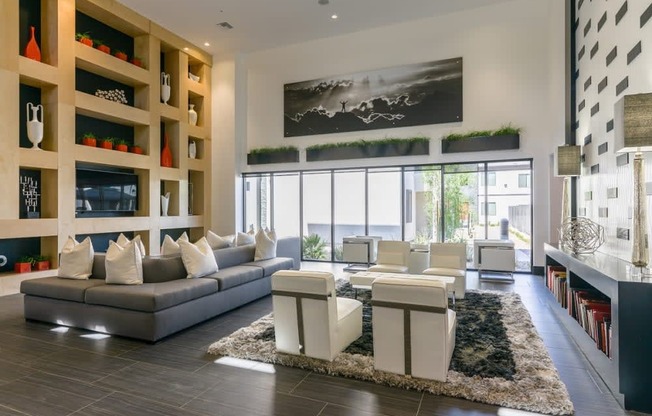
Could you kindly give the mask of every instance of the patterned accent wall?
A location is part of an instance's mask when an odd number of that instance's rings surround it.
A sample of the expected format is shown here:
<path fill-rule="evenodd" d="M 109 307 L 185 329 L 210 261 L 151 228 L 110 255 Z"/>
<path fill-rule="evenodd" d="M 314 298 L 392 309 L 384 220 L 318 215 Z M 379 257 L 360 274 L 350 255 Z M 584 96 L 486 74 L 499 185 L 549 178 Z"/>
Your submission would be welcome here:
<path fill-rule="evenodd" d="M 630 260 L 631 246 L 630 238 L 632 223 L 632 155 L 615 153 L 614 138 L 614 103 L 627 94 L 652 92 L 652 0 L 576 0 L 575 38 L 577 54 L 574 58 L 576 63 L 575 81 L 576 91 L 576 142 L 583 145 L 582 170 L 577 197 L 578 205 L 578 215 L 585 215 L 605 227 L 607 241 L 600 250 L 615 255 L 626 260 Z M 648 190 L 652 190 L 652 155 L 648 154 L 646 158 L 646 178 Z M 652 219 L 652 201 L 648 196 L 648 218 Z"/>

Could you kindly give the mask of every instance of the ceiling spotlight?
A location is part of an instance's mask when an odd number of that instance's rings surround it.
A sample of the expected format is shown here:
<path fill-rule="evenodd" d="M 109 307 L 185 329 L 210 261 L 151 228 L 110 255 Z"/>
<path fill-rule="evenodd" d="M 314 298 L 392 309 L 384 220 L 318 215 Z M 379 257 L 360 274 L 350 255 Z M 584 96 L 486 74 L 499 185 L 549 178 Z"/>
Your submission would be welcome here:
<path fill-rule="evenodd" d="M 336 19 L 338 18 L 338 15 L 336 14 L 334 14 L 330 17 L 335 20 Z"/>
<path fill-rule="evenodd" d="M 329 0 L 318 0 L 318 4 L 321 5 L 325 5 L 329 4 Z"/>
<path fill-rule="evenodd" d="M 188 51 L 190 49 L 188 47 L 184 47 L 183 49 L 184 51 Z"/>
<path fill-rule="evenodd" d="M 208 46 L 206 47 L 210 46 L 210 43 L 209 42 L 204 42 L 204 46 Z"/>

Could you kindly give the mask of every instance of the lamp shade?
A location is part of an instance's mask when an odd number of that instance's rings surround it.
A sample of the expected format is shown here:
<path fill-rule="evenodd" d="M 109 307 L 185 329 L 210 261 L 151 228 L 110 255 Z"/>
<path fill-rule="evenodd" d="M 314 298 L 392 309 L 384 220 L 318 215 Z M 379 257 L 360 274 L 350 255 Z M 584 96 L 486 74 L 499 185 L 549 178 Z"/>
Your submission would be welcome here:
<path fill-rule="evenodd" d="M 557 147 L 555 160 L 556 166 L 555 172 L 557 176 L 579 176 L 581 173 L 581 146 L 569 145 L 565 145 Z"/>
<path fill-rule="evenodd" d="M 645 152 L 652 151 L 652 93 L 627 95 L 620 99 L 615 105 L 614 123 L 615 151 L 620 153 L 631 152 Z"/>

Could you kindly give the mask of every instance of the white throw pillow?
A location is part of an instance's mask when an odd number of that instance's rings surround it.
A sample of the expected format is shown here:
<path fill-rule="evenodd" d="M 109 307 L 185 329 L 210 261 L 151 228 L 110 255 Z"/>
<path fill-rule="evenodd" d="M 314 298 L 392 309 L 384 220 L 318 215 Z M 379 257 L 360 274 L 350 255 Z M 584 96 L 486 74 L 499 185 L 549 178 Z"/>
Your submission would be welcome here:
<path fill-rule="evenodd" d="M 182 261 L 187 272 L 188 273 L 187 278 L 198 278 L 217 272 L 218 268 L 214 254 L 212 249 L 208 243 L 205 237 L 203 237 L 194 244 L 193 244 L 185 240 L 178 240 L 181 250 L 181 255 Z"/>
<path fill-rule="evenodd" d="M 121 232 L 116 242 L 116 244 L 120 246 L 122 248 L 126 248 L 127 244 L 129 244 L 130 240 L 122 233 Z M 136 242 L 136 238 L 138 239 L 138 247 L 140 251 L 142 257 L 145 257 L 146 254 L 145 247 L 142 241 L 139 236 L 138 236 L 132 240 Z"/>
<path fill-rule="evenodd" d="M 92 273 L 94 254 L 92 243 L 89 236 L 79 244 L 73 237 L 69 237 L 63 248 L 61 253 L 58 273 L 58 277 L 62 278 L 84 280 L 89 278 Z"/>
<path fill-rule="evenodd" d="M 138 285 L 143 283 L 142 256 L 140 249 L 141 242 L 139 235 L 123 247 L 112 241 L 111 241 L 105 257 L 106 283 L 111 284 Z"/>
<path fill-rule="evenodd" d="M 256 245 L 254 259 L 255 261 L 276 258 L 277 242 L 277 237 L 275 231 L 260 230 L 256 233 L 255 240 Z"/>
<path fill-rule="evenodd" d="M 189 240 L 188 236 L 187 236 L 186 232 L 182 232 L 184 233 L 175 242 L 170 236 L 166 234 L 163 242 L 161 248 L 161 255 L 171 255 L 180 253 L 180 247 L 179 245 L 180 241 L 184 241 L 188 242 Z"/>
<path fill-rule="evenodd" d="M 245 245 L 254 244 L 255 242 L 255 236 L 254 232 L 251 230 L 247 233 L 237 232 L 236 239 L 236 246 L 241 246 Z"/>
<path fill-rule="evenodd" d="M 213 250 L 225 248 L 233 246 L 234 242 L 234 235 L 222 237 L 218 235 L 210 230 L 208 230 L 207 233 L 206 238 L 209 244 Z"/>

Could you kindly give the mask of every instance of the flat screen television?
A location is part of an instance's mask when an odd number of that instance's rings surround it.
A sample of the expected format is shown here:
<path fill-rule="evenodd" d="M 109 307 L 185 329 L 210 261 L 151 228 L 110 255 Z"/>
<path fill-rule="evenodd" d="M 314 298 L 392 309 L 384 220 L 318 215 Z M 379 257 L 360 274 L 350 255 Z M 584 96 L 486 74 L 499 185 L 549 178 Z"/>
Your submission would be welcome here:
<path fill-rule="evenodd" d="M 123 213 L 122 215 L 135 212 L 138 208 L 138 175 L 131 173 L 116 172 L 90 169 L 76 169 L 76 215 L 88 215 L 107 213 Z"/>

